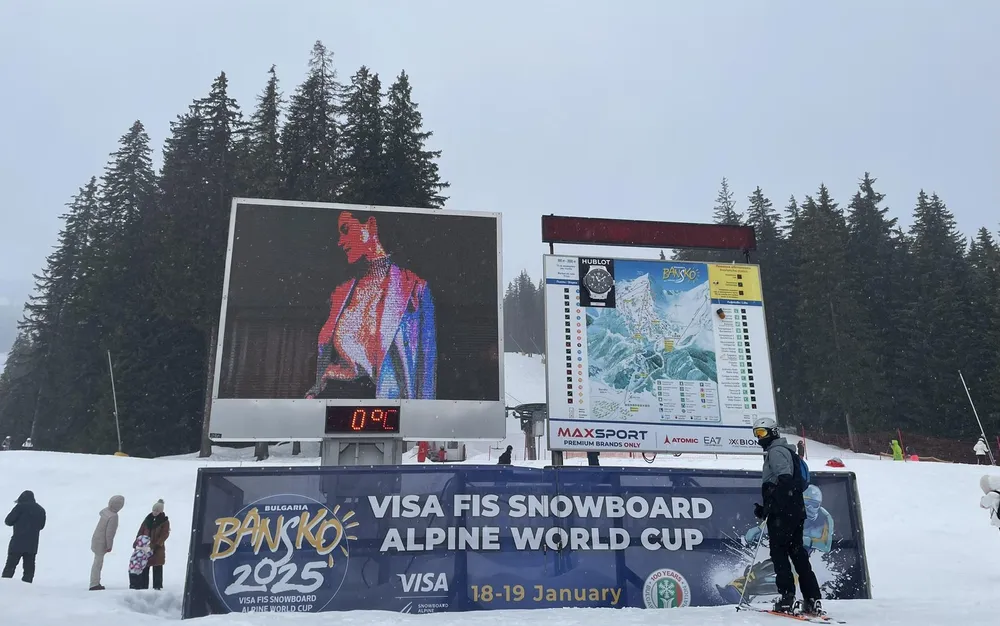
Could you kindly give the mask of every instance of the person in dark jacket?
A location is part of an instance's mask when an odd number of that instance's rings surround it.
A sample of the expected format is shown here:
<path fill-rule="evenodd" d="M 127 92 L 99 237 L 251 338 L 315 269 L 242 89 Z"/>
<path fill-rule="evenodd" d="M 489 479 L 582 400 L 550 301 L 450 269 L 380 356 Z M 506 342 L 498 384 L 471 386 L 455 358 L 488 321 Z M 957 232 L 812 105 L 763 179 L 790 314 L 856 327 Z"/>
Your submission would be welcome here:
<path fill-rule="evenodd" d="M 508 445 L 505 452 L 503 452 L 500 456 L 497 464 L 504 465 L 511 465 L 512 461 L 511 459 L 512 451 L 512 445 Z"/>
<path fill-rule="evenodd" d="M 776 586 L 780 596 L 775 602 L 774 611 L 793 613 L 795 606 L 795 580 L 792 573 L 793 564 L 797 574 L 803 598 L 803 611 L 808 614 L 822 615 L 821 595 L 818 583 L 809 561 L 809 556 L 803 545 L 803 536 L 806 513 L 801 482 L 801 471 L 796 451 L 779 432 L 774 418 L 763 417 L 754 421 L 753 433 L 765 452 L 762 475 L 762 492 L 763 504 L 754 504 L 754 513 L 758 518 L 765 519 L 770 543 L 770 556 L 774 569 Z"/>
<path fill-rule="evenodd" d="M 40 531 L 45 528 L 46 518 L 45 510 L 36 503 L 33 491 L 26 490 L 18 498 L 14 507 L 5 518 L 5 524 L 13 528 L 13 532 L 8 548 L 8 554 L 1 578 L 13 578 L 17 565 L 23 561 L 22 581 L 32 583 L 34 576 Z"/>
<path fill-rule="evenodd" d="M 150 540 L 150 546 L 153 550 L 146 567 L 139 575 L 130 574 L 130 589 L 149 589 L 150 573 L 152 571 L 152 586 L 154 590 L 161 590 L 163 586 L 163 567 L 165 563 L 165 542 L 170 534 L 170 525 L 168 517 L 164 514 L 164 502 L 161 498 L 153 506 L 150 513 L 146 516 L 135 537 L 148 536 Z"/>

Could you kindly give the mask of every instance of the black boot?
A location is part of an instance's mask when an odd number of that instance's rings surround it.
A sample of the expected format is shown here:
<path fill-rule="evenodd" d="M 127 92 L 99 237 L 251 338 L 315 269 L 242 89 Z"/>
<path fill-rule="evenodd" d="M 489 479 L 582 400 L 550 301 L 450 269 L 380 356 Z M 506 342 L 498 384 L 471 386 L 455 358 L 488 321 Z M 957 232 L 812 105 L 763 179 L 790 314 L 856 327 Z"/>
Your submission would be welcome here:
<path fill-rule="evenodd" d="M 794 595 L 781 595 L 774 603 L 773 611 L 777 612 L 793 614 L 795 607 L 796 599 Z"/>
<path fill-rule="evenodd" d="M 825 615 L 820 599 L 812 599 L 805 601 L 803 609 L 804 613 L 815 616 L 821 616 Z"/>

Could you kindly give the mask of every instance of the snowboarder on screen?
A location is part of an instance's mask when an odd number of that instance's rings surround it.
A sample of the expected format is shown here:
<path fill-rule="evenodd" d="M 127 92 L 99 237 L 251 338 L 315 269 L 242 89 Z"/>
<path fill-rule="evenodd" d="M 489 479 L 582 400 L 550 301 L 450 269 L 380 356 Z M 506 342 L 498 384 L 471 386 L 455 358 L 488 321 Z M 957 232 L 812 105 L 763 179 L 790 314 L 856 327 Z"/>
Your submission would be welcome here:
<path fill-rule="evenodd" d="M 822 616 L 821 595 L 818 583 L 809 561 L 809 555 L 803 544 L 806 509 L 804 500 L 800 460 L 794 448 L 779 434 L 774 418 L 762 417 L 755 420 L 753 431 L 765 453 L 762 474 L 762 492 L 763 504 L 754 504 L 755 517 L 765 520 L 769 538 L 770 555 L 775 574 L 775 584 L 780 595 L 774 605 L 775 612 L 796 613 L 795 580 L 791 571 L 794 564 L 803 598 L 803 613 Z"/>

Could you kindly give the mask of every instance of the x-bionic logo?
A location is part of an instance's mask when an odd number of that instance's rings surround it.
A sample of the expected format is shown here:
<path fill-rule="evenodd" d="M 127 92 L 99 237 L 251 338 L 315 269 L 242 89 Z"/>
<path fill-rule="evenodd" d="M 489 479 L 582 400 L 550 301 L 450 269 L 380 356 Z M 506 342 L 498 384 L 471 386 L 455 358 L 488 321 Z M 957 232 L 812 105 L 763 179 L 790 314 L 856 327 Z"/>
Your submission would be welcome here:
<path fill-rule="evenodd" d="M 598 439 L 645 440 L 648 430 L 623 429 L 603 428 L 570 428 L 560 427 L 557 431 L 557 436 L 571 438 Z"/>
<path fill-rule="evenodd" d="M 735 447 L 755 447 L 759 444 L 756 440 L 740 438 L 729 438 L 729 445 Z"/>

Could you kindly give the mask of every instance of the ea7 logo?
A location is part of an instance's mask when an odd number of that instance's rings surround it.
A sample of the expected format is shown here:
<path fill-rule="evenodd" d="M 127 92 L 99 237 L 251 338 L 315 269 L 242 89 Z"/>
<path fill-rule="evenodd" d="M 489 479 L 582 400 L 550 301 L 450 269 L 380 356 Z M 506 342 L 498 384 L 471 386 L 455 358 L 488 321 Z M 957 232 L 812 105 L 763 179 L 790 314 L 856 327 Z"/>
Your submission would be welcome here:
<path fill-rule="evenodd" d="M 592 439 L 645 440 L 648 430 L 601 428 L 571 428 L 560 427 L 557 431 L 557 437 Z"/>
<path fill-rule="evenodd" d="M 721 446 L 722 437 L 703 437 L 703 441 L 705 445 L 710 446 Z"/>
<path fill-rule="evenodd" d="M 397 574 L 400 579 L 404 593 L 425 592 L 449 591 L 447 576 L 443 573 L 434 574 L 430 573 L 416 573 L 412 574 Z"/>

